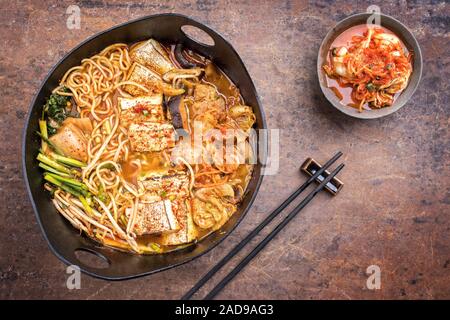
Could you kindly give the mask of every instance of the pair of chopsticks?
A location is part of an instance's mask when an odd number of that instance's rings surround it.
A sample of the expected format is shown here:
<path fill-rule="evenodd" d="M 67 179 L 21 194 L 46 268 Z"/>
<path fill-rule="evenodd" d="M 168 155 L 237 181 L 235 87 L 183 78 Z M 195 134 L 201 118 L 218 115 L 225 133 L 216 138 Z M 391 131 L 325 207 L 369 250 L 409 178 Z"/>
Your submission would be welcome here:
<path fill-rule="evenodd" d="M 266 226 L 288 206 L 293 201 L 330 166 L 343 154 L 339 151 L 329 160 L 313 175 L 293 193 L 277 208 L 270 214 L 256 227 L 222 259 L 205 274 L 181 299 L 186 300 L 190 299 L 195 293 L 243 248 Z M 341 170 L 345 164 L 340 164 L 280 222 L 246 257 L 242 259 L 236 267 L 229 273 L 205 296 L 205 300 L 213 299 L 260 251 L 301 211 Z"/>

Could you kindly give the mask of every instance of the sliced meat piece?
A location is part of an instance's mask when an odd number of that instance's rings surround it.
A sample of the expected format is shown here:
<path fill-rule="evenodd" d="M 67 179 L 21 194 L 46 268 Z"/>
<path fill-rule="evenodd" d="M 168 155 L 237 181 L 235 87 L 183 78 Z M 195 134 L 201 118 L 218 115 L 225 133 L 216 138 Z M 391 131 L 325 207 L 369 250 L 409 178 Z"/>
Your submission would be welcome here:
<path fill-rule="evenodd" d="M 198 232 L 192 218 L 192 214 L 190 205 L 188 200 L 176 200 L 172 202 L 172 208 L 180 227 L 179 231 L 172 233 L 166 233 L 161 235 L 161 244 L 166 245 L 178 245 L 193 242 L 198 236 Z"/>
<path fill-rule="evenodd" d="M 165 124 L 146 122 L 141 123 L 134 123 L 129 126 L 128 136 L 133 150 L 139 152 L 152 152 L 161 151 L 167 148 L 171 148 L 175 146 L 175 132 L 173 126 L 169 124 Z"/>
<path fill-rule="evenodd" d="M 133 61 L 137 62 L 151 69 L 156 72 L 161 76 L 167 72 L 175 68 L 174 64 L 171 61 L 166 50 L 154 39 L 150 39 L 147 41 L 142 43 L 137 46 L 130 52 L 130 56 Z"/>
<path fill-rule="evenodd" d="M 195 101 L 200 101 L 205 100 L 209 101 L 217 99 L 217 93 L 214 87 L 210 85 L 202 84 L 198 84 L 195 86 L 194 93 L 194 97 Z"/>
<path fill-rule="evenodd" d="M 57 130 L 59 131 L 48 139 L 66 156 L 80 161 L 86 162 L 88 159 L 87 152 L 87 148 L 88 140 L 85 136 L 80 128 L 71 122 L 67 123 L 65 121 L 62 126 Z"/>
<path fill-rule="evenodd" d="M 195 102 L 194 103 L 191 108 L 194 120 L 202 123 L 204 133 L 208 131 L 213 128 L 216 128 L 219 122 L 225 120 L 226 113 L 225 102 L 222 97 L 218 97 L 217 99 L 213 100 L 203 100 Z"/>
<path fill-rule="evenodd" d="M 159 201 L 151 203 L 139 203 L 137 210 L 137 213 L 135 221 L 134 232 L 137 235 L 152 234 L 156 234 L 164 232 L 174 232 L 180 229 L 177 219 L 173 212 L 171 202 L 167 200 L 163 201 Z M 127 209 L 127 213 L 129 214 L 131 209 Z"/>
<path fill-rule="evenodd" d="M 194 132 L 200 131 L 200 123 L 201 125 L 201 132 L 205 135 L 211 130 L 215 128 L 218 124 L 218 120 L 216 116 L 211 112 L 208 113 L 196 112 L 194 124 Z M 195 103 L 192 108 L 196 108 L 196 104 Z"/>
<path fill-rule="evenodd" d="M 156 94 L 151 96 L 142 96 L 134 98 L 118 98 L 118 104 L 122 111 L 121 114 L 121 122 L 124 127 L 128 127 L 131 123 L 152 122 L 162 123 L 165 119 L 164 114 L 162 103 L 162 94 Z"/>
<path fill-rule="evenodd" d="M 151 201 L 151 199 L 155 199 L 159 200 L 163 198 L 167 198 L 172 200 L 177 199 L 186 198 L 189 194 L 189 179 L 188 175 L 184 172 L 178 172 L 178 173 L 166 175 L 152 175 L 141 182 L 146 191 L 142 199 L 145 201 Z"/>
<path fill-rule="evenodd" d="M 194 99 L 195 101 L 191 107 L 193 119 L 196 121 L 201 121 L 203 124 L 204 132 L 212 128 L 216 127 L 218 122 L 222 121 L 225 114 L 226 109 L 226 105 L 225 101 L 223 97 L 218 95 L 215 88 L 211 85 L 199 84 L 195 86 L 194 95 Z"/>

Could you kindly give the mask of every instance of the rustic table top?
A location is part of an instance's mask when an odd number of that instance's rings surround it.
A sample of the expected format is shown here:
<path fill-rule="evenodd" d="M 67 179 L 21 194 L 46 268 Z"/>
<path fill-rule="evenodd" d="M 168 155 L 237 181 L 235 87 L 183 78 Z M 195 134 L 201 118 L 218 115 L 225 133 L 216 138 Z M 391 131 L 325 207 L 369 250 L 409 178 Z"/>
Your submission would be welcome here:
<path fill-rule="evenodd" d="M 77 2 L 81 10 L 81 29 L 69 30 L 66 26 L 66 8 L 75 1 L 45 1 L 1 2 L 0 46 L 0 144 L 0 298 L 77 298 L 81 299 L 114 298 L 149 299 L 178 298 L 190 288 L 200 276 L 262 220 L 270 210 L 306 179 L 297 170 L 305 158 L 311 156 L 323 162 L 338 150 L 343 151 L 346 167 L 340 176 L 346 185 L 336 199 L 323 192 L 217 297 L 225 299 L 253 298 L 286 299 L 317 299 L 450 298 L 450 156 L 449 55 L 450 5 L 443 2 L 400 1 L 395 4 L 373 1 L 353 5 L 345 1 L 258 1 L 235 2 L 231 1 L 142 1 L 138 2 L 87 0 Z M 247 66 L 259 93 L 270 128 L 281 128 L 280 168 L 278 174 L 266 177 L 255 202 L 245 219 L 226 240 L 209 253 L 185 265 L 147 277 L 121 282 L 108 282 L 82 275 L 80 290 L 67 290 L 66 285 L 66 266 L 51 253 L 37 225 L 24 185 L 20 165 L 21 134 L 30 101 L 50 68 L 69 50 L 85 38 L 112 26 L 139 17 L 163 12 L 175 12 L 192 16 L 223 34 L 234 46 Z M 373 2 L 381 6 L 381 11 L 400 20 L 410 28 L 420 43 L 424 59 L 424 72 L 420 86 L 409 103 L 394 115 L 374 121 L 362 121 L 350 118 L 334 110 L 321 95 L 316 75 L 316 58 L 321 39 L 336 22 L 351 14 L 362 12 Z M 368 290 L 366 268 L 375 264 L 381 269 L 381 290 Z M 221 277 L 232 268 L 232 264 L 219 273 Z M 212 282 L 202 292 L 212 288 Z"/>

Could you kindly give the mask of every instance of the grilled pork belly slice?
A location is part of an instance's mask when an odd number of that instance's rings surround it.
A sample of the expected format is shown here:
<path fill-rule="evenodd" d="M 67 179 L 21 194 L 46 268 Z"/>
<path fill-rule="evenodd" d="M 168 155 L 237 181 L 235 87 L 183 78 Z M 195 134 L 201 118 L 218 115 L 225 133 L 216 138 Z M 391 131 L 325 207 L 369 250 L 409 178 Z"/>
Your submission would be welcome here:
<path fill-rule="evenodd" d="M 152 152 L 161 151 L 168 148 L 173 148 L 175 145 L 175 132 L 173 126 L 169 124 L 165 124 L 146 122 L 141 123 L 132 123 L 129 127 L 128 134 L 133 151 L 142 152 Z"/>
<path fill-rule="evenodd" d="M 146 191 L 144 195 L 142 196 L 142 200 L 147 201 L 151 201 L 160 200 L 163 198 L 173 199 L 177 199 L 186 198 L 189 194 L 189 179 L 188 175 L 184 172 L 176 172 L 178 173 L 163 175 L 153 175 L 147 178 L 141 182 Z"/>
<path fill-rule="evenodd" d="M 180 229 L 177 219 L 173 212 L 171 202 L 167 200 L 150 203 L 139 203 L 135 220 L 134 232 L 137 236 L 148 234 L 156 234 L 164 232 L 173 232 Z M 127 209 L 127 214 L 130 214 L 131 209 Z"/>
<path fill-rule="evenodd" d="M 128 127 L 131 123 L 152 122 L 162 123 L 165 119 L 164 114 L 162 103 L 163 102 L 163 98 L 161 93 L 148 96 L 141 96 L 134 98 L 126 98 L 118 97 L 118 104 L 122 111 L 121 114 L 121 122 L 123 126 Z"/>
<path fill-rule="evenodd" d="M 188 243 L 194 241 L 198 236 L 198 232 L 193 221 L 192 216 L 191 208 L 189 202 L 185 199 L 176 200 L 172 201 L 172 208 L 180 226 L 180 230 L 176 232 L 162 234 L 160 242 L 164 245 L 178 245 Z"/>

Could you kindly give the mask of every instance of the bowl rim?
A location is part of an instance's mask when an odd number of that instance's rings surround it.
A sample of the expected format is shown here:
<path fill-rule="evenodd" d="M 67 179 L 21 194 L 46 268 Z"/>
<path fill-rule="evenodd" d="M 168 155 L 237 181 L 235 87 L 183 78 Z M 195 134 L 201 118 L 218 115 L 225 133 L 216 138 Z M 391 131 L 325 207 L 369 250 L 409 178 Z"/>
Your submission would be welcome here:
<path fill-rule="evenodd" d="M 71 265 L 73 263 L 57 250 L 49 239 L 45 230 L 32 193 L 26 161 L 27 132 L 32 116 L 32 112 L 36 103 L 37 98 L 47 82 L 60 64 L 81 47 L 102 35 L 130 24 L 136 23 L 145 20 L 160 17 L 177 17 L 187 19 L 191 23 L 200 25 L 214 33 L 224 41 L 236 55 L 241 63 L 246 75 L 249 77 L 251 88 L 254 94 L 258 109 L 261 115 L 261 129 L 267 129 L 267 125 L 266 116 L 259 96 L 254 83 L 243 60 L 228 40 L 219 32 L 211 28 L 208 24 L 201 22 L 194 18 L 182 14 L 174 13 L 161 13 L 142 16 L 135 19 L 132 19 L 100 31 L 90 36 L 78 43 L 61 57 L 56 63 L 54 63 L 40 83 L 30 102 L 22 131 L 21 150 L 22 174 L 26 188 L 28 197 L 31 203 L 35 217 L 42 235 L 51 251 L 57 258 L 67 265 Z M 257 196 L 264 177 L 264 169 L 263 164 L 267 159 L 267 155 L 263 153 L 263 158 L 259 164 L 261 166 L 259 176 L 256 181 L 253 193 L 249 199 L 247 206 L 243 209 L 241 214 L 236 221 L 224 235 L 224 236 L 202 252 L 185 260 L 156 269 L 123 276 L 106 276 L 96 273 L 94 268 L 86 269 L 80 260 L 78 266 L 82 272 L 96 278 L 112 281 L 128 280 L 149 275 L 170 269 L 190 262 L 206 254 L 223 242 L 235 229 L 242 221 L 252 206 Z M 133 257 L 145 257 L 148 255 L 138 255 L 131 253 L 126 253 Z M 268 142 L 264 142 L 263 148 L 268 148 Z M 175 252 L 166 253 L 171 254 Z"/>
<path fill-rule="evenodd" d="M 323 59 L 320 57 L 330 39 L 331 39 L 344 31 L 335 31 L 343 24 L 353 20 L 357 20 L 362 18 L 371 16 L 373 14 L 365 12 L 351 15 L 339 21 L 329 30 L 323 39 L 319 48 L 317 58 L 317 79 L 322 92 L 330 104 L 339 111 L 353 118 L 368 120 L 381 118 L 392 114 L 402 108 L 411 98 L 415 92 L 420 82 L 422 75 L 423 64 L 422 53 L 418 41 L 410 29 L 405 25 L 394 17 L 381 13 L 379 13 L 381 20 L 381 26 L 383 26 L 383 19 L 390 20 L 391 24 L 396 24 L 406 32 L 410 38 L 410 42 L 406 44 L 410 47 L 414 47 L 414 55 L 413 59 L 417 61 L 417 65 L 413 70 L 407 86 L 402 92 L 403 94 L 408 88 L 409 91 L 402 102 L 395 101 L 393 106 L 387 108 L 383 108 L 375 110 L 366 110 L 363 112 L 357 112 L 354 108 L 343 105 L 331 91 L 322 83 L 321 79 L 326 76 L 323 70 Z M 393 31 L 398 37 L 404 38 Z M 413 79 L 413 74 L 415 77 L 414 82 L 410 81 Z M 389 27 L 384 27 L 389 30 Z M 347 28 L 353 27 L 351 25 Z"/>

